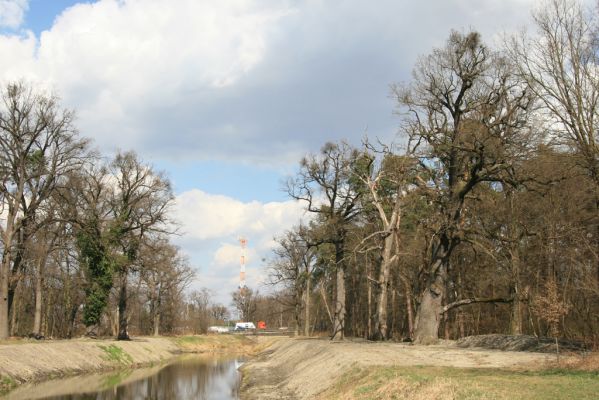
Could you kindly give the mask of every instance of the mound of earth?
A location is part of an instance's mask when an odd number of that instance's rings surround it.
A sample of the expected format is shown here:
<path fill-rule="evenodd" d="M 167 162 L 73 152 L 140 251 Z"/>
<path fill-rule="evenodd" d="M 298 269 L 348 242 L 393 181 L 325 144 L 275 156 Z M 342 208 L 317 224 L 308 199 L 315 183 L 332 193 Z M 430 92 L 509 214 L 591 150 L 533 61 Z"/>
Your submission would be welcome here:
<path fill-rule="evenodd" d="M 468 336 L 457 341 L 457 347 L 468 348 L 475 347 L 498 350 L 509 351 L 540 352 L 541 353 L 556 353 L 556 347 L 555 338 L 540 338 L 528 335 L 513 335 L 490 334 L 486 335 Z M 560 351 L 579 352 L 587 350 L 584 344 L 585 343 L 562 339 L 558 340 Z"/>

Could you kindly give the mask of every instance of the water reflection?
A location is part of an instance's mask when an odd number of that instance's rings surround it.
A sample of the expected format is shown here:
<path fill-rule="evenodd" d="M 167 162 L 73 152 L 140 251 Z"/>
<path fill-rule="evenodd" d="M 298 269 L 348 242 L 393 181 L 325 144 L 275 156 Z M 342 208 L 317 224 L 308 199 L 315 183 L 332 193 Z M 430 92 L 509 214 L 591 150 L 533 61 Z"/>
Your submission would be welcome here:
<path fill-rule="evenodd" d="M 189 399 L 222 400 L 238 399 L 240 375 L 237 369 L 241 364 L 241 360 L 235 359 L 210 359 L 195 357 L 182 358 L 161 368 L 156 373 L 157 367 L 141 378 L 137 378 L 145 372 L 141 370 L 115 373 L 99 376 L 99 387 L 90 391 L 90 387 L 77 389 L 77 379 L 70 378 L 69 386 L 74 390 L 61 395 L 48 397 L 35 397 L 39 399 L 64 400 L 86 400 L 90 399 L 103 400 L 121 399 L 125 400 L 162 399 Z M 19 397 L 8 396 L 8 398 L 35 398 L 33 397 L 21 397 L 16 390 L 14 394 Z M 82 380 L 90 377 L 81 377 Z M 46 391 L 46 396 L 51 392 Z"/>

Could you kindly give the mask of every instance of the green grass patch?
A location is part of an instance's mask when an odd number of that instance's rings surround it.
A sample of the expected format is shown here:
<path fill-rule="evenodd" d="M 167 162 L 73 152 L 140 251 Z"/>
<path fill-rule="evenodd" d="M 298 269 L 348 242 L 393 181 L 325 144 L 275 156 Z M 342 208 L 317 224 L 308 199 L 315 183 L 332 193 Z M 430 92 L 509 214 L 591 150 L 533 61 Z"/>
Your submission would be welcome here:
<path fill-rule="evenodd" d="M 113 374 L 108 375 L 103 379 L 102 384 L 102 388 L 105 389 L 111 388 L 119 385 L 124 380 L 129 376 L 130 376 L 133 371 L 129 369 L 125 369 L 117 372 Z"/>
<path fill-rule="evenodd" d="M 17 386 L 17 381 L 12 378 L 8 376 L 2 375 L 0 375 L 0 395 L 6 394 L 8 392 Z"/>
<path fill-rule="evenodd" d="M 99 345 L 97 346 L 104 350 L 105 354 L 104 358 L 108 361 L 115 362 L 119 364 L 125 365 L 129 365 L 133 363 L 132 357 L 121 348 L 113 344 L 107 346 Z"/>
<path fill-rule="evenodd" d="M 207 342 L 206 337 L 200 336 L 183 336 L 173 339 L 179 344 L 183 345 L 187 344 L 189 345 L 200 344 L 204 344 Z"/>
<path fill-rule="evenodd" d="M 360 368 L 353 366 L 350 371 L 343 375 L 331 389 L 324 393 L 321 398 L 370 400 L 379 399 L 412 399 L 417 400 L 432 399 L 458 399 L 462 400 L 487 399 L 530 399 L 534 400 L 555 399 L 596 399 L 599 392 L 599 372 L 562 370 L 518 371 L 498 369 L 468 369 L 444 367 L 380 367 Z"/>
<path fill-rule="evenodd" d="M 251 343 L 248 339 L 242 336 L 232 335 L 192 335 L 190 336 L 184 336 L 176 337 L 172 339 L 177 346 L 185 350 L 199 351 L 224 350 L 234 350 L 239 349 L 239 346 Z"/>

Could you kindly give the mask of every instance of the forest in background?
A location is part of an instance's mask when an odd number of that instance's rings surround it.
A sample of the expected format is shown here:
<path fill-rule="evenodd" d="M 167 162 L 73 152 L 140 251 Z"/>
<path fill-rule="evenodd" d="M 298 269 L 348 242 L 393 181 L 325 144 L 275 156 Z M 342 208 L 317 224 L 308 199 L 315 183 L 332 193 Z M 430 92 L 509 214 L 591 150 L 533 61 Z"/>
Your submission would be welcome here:
<path fill-rule="evenodd" d="M 411 81 L 391 86 L 400 125 L 397 145 L 365 139 L 359 147 L 344 143 L 325 143 L 320 153 L 305 156 L 297 173 L 286 182 L 287 194 L 305 204 L 308 216 L 302 224 L 276 238 L 278 245 L 268 262 L 269 278 L 277 292 L 262 295 L 252 290 L 232 293 L 232 303 L 243 321 L 265 320 L 269 327 L 290 326 L 299 334 L 329 333 L 334 340 L 352 335 L 377 340 L 410 338 L 421 344 L 483 333 L 504 333 L 562 337 L 599 344 L 599 152 L 597 123 L 599 94 L 599 34 L 596 9 L 587 11 L 579 1 L 549 0 L 541 2 L 533 15 L 535 31 L 504 38 L 503 44 L 490 48 L 476 31 L 452 31 L 444 46 L 418 58 Z M 91 150 L 90 143 L 79 136 L 73 124 L 73 112 L 62 109 L 57 98 L 22 83 L 10 83 L 2 90 L 0 105 L 1 250 L 0 281 L 0 338 L 30 335 L 62 338 L 83 335 L 113 335 L 126 340 L 130 334 L 204 333 L 209 325 L 224 324 L 233 319 L 226 305 L 214 304 L 209 290 L 185 292 L 195 273 L 171 239 L 178 231 L 168 212 L 174 198 L 169 180 L 129 151 L 107 160 Z"/>
<path fill-rule="evenodd" d="M 413 70 L 413 81 L 391 86 L 400 120 L 401 146 L 365 140 L 360 147 L 338 142 L 325 144 L 321 152 L 303 158 L 298 174 L 287 182 L 288 195 L 304 203 L 310 218 L 278 239 L 279 245 L 270 264 L 271 281 L 286 288 L 288 304 L 305 335 L 313 329 L 330 331 L 333 339 L 349 335 L 378 340 L 409 338 L 422 344 L 486 333 L 526 334 L 569 338 L 599 344 L 599 59 L 597 9 L 587 10 L 579 1 L 551 0 L 540 3 L 533 14 L 535 32 L 504 37 L 503 46 L 489 47 L 476 31 L 452 32 L 444 45 L 419 58 Z"/>

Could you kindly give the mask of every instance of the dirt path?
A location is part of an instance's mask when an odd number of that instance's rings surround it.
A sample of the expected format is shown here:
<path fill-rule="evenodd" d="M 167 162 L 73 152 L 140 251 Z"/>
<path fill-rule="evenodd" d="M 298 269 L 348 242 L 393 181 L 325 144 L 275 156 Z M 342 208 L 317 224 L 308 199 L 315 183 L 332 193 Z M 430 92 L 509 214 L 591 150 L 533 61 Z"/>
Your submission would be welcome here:
<path fill-rule="evenodd" d="M 452 345 L 420 346 L 392 343 L 352 342 L 335 342 L 319 339 L 281 339 L 258 357 L 245 364 L 242 369 L 244 376 L 242 390 L 242 399 L 311 399 L 328 388 L 353 366 L 385 365 L 408 366 L 439 366 L 469 368 L 512 368 L 543 364 L 549 359 L 548 354 L 497 351 L 478 349 L 463 349 Z"/>

